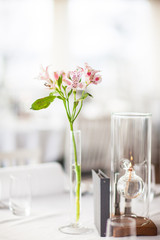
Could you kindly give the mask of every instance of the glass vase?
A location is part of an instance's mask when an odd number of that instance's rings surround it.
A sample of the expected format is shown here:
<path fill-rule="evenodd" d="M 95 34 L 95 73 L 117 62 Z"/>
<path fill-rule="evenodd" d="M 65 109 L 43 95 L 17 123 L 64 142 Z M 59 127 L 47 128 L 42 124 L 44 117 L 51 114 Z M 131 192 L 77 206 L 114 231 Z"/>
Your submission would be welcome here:
<path fill-rule="evenodd" d="M 71 211 L 71 221 L 72 221 L 74 226 L 77 227 L 78 227 L 80 223 L 80 219 L 81 199 L 81 131 L 77 131 L 71 131 L 70 134 L 70 187 L 70 191 Z"/>
<path fill-rule="evenodd" d="M 70 195 L 71 215 L 71 222 L 70 224 L 66 226 L 62 226 L 60 229 L 61 232 L 68 234 L 82 234 L 91 231 L 91 230 L 85 227 L 80 223 L 81 209 L 81 132 L 80 130 L 76 130 L 74 131 L 70 131 Z"/>

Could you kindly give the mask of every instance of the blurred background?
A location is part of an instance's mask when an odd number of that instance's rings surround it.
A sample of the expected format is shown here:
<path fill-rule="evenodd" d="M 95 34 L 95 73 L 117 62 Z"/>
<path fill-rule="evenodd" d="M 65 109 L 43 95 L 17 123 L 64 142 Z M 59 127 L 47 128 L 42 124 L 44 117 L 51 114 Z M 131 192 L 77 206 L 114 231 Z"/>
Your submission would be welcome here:
<path fill-rule="evenodd" d="M 30 110 L 31 103 L 38 98 L 49 95 L 42 82 L 36 79 L 41 63 L 45 66 L 52 64 L 55 70 L 73 70 L 78 65 L 83 67 L 85 61 L 94 68 L 101 70 L 103 81 L 99 86 L 90 87 L 89 92 L 94 95 L 94 99 L 89 100 L 85 103 L 77 123 L 82 131 L 82 172 L 87 173 L 92 168 L 96 169 L 100 168 L 109 170 L 110 162 L 110 119 L 112 111 L 152 112 L 152 162 L 156 170 L 156 181 L 160 182 L 160 77 L 160 0 L 20 0 L 0 0 L 0 158 L 1 167 L 13 164 L 21 164 L 23 157 L 28 161 L 43 162 L 59 161 L 67 167 L 67 146 L 66 142 L 68 125 L 63 106 L 57 101 L 47 109 L 36 112 Z"/>

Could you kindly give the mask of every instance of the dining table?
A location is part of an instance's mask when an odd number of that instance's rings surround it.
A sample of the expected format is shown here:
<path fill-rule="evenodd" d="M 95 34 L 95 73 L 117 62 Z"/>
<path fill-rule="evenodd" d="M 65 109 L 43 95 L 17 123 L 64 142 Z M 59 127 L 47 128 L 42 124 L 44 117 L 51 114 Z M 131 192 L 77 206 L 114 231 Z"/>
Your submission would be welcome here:
<path fill-rule="evenodd" d="M 104 237 L 100 237 L 94 223 L 94 197 L 92 191 L 85 191 L 81 199 L 81 217 L 80 221 L 83 226 L 90 229 L 89 233 L 78 235 L 64 234 L 58 229 L 61 227 L 70 223 L 70 201 L 69 192 L 64 183 L 66 183 L 67 179 L 61 167 L 58 163 L 51 163 L 47 164 L 42 164 L 38 166 L 20 167 L 18 168 L 0 169 L 0 179 L 5 180 L 1 182 L 3 191 L 3 184 L 6 183 L 5 190 L 9 187 L 7 178 L 11 173 L 16 173 L 20 171 L 25 172 L 27 170 L 34 177 L 32 178 L 33 184 L 33 192 L 31 208 L 31 214 L 28 216 L 18 216 L 13 214 L 9 209 L 7 200 L 3 202 L 7 205 L 0 205 L 0 240 L 71 240 L 98 240 L 107 239 Z M 156 196 L 151 202 L 150 207 L 150 217 L 156 225 L 158 230 L 158 236 L 140 236 L 136 237 L 138 240 L 145 239 L 151 240 L 160 239 L 160 196 Z M 4 191 L 4 199 L 7 199 L 8 191 Z"/>

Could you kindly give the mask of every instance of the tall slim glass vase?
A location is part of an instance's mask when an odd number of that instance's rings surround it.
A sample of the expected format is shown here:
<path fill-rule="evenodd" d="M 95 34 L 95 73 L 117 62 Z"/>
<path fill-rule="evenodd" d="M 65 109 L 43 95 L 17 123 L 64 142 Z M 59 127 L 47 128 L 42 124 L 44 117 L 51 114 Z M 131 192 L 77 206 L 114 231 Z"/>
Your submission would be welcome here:
<path fill-rule="evenodd" d="M 80 216 L 81 204 L 81 131 L 79 130 L 75 131 L 71 131 L 70 134 L 70 191 L 71 211 L 71 220 L 73 224 L 74 227 L 79 227 Z"/>
<path fill-rule="evenodd" d="M 80 130 L 76 130 L 74 131 L 70 131 L 70 195 L 71 215 L 71 222 L 70 224 L 66 226 L 62 226 L 60 229 L 61 232 L 68 234 L 82 234 L 86 233 L 91 230 L 85 227 L 80 223 L 81 209 L 81 132 Z"/>

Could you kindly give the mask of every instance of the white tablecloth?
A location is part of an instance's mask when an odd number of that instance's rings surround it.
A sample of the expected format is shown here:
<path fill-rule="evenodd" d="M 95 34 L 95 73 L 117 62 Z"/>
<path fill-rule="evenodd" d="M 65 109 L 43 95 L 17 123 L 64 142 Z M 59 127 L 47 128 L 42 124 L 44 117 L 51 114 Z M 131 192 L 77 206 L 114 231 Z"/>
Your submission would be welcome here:
<path fill-rule="evenodd" d="M 0 209 L 0 239 L 3 240 L 63 240 L 61 239 L 70 240 L 99 240 L 104 238 L 99 237 L 98 233 L 94 226 L 93 219 L 93 195 L 87 195 L 82 197 L 82 217 L 81 221 L 85 226 L 93 229 L 93 232 L 88 234 L 82 235 L 70 235 L 64 234 L 59 231 L 59 227 L 68 223 L 69 223 L 69 196 L 66 192 L 65 194 L 53 195 L 42 197 L 34 198 L 32 202 L 32 209 L 31 216 L 27 217 L 19 217 L 12 215 L 8 209 Z M 142 239 L 149 240 L 160 239 L 160 235 L 156 236 L 150 237 L 139 237 L 136 239 Z M 154 209 L 156 210 L 159 206 L 160 199 L 156 198 L 152 203 Z M 153 217 L 155 223 L 159 223 L 159 227 L 160 225 L 160 213 Z M 159 228 L 159 235 L 160 233 L 160 227 Z"/>
<path fill-rule="evenodd" d="M 96 240 L 105 239 L 100 237 L 94 226 L 93 195 L 86 195 L 82 197 L 82 203 L 81 224 L 94 230 L 91 233 L 83 235 L 67 235 L 60 232 L 59 227 L 70 223 L 69 212 L 70 203 L 69 198 L 69 193 L 65 192 L 64 183 L 67 179 L 61 167 L 58 163 L 49 163 L 47 164 L 33 165 L 31 166 L 0 169 L 0 177 L 2 190 L 8 188 L 8 180 L 11 173 L 17 176 L 20 172 L 23 174 L 28 173 L 31 175 L 32 183 L 32 191 L 33 195 L 31 216 L 27 217 L 19 217 L 12 214 L 8 208 L 0 208 L 0 240 L 60 240 L 64 239 L 69 240 Z M 160 239 L 160 197 L 156 197 L 151 203 L 151 219 L 154 221 L 158 228 L 158 236 L 148 237 L 138 237 L 138 239 L 152 240 L 156 239 Z M 7 200 L 8 195 L 5 192 L 4 196 Z"/>

